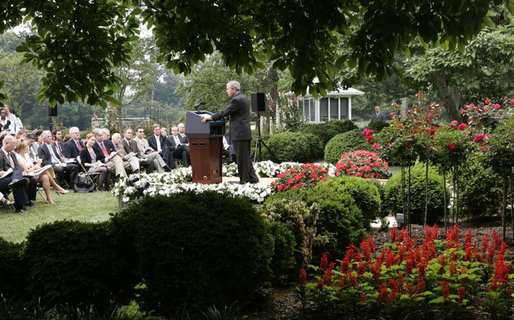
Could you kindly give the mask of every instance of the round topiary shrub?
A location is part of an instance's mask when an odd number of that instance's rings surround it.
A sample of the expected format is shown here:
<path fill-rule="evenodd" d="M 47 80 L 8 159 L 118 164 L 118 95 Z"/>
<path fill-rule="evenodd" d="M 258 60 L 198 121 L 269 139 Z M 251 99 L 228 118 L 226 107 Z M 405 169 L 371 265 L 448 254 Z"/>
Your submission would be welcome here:
<path fill-rule="evenodd" d="M 122 277 L 126 273 L 122 268 L 131 268 L 117 255 L 110 241 L 108 223 L 97 224 L 72 221 L 60 221 L 39 226 L 28 234 L 26 246 L 23 256 L 23 261 L 29 267 L 28 287 L 31 295 L 34 300 L 41 298 L 45 305 L 63 306 L 67 305 L 87 310 L 92 306 L 101 313 L 108 308 L 120 303 L 127 303 L 133 298 L 134 286 L 138 283 Z"/>
<path fill-rule="evenodd" d="M 306 134 L 299 132 L 282 132 L 272 136 L 265 142 L 270 149 L 280 161 L 295 162 L 302 162 L 300 163 L 311 162 L 320 159 L 322 155 L 323 146 L 317 137 L 311 134 Z M 273 160 L 267 149 L 263 147 L 262 150 L 262 155 L 263 159 L 269 159 Z"/>
<path fill-rule="evenodd" d="M 362 213 L 364 220 L 360 223 L 368 230 L 371 222 L 371 221 L 380 216 L 380 206 L 381 202 L 379 190 L 372 180 L 356 177 L 348 176 L 332 177 L 327 182 L 320 184 L 318 188 L 319 192 L 326 191 L 327 197 L 336 200 L 342 194 L 348 194 L 354 199 L 355 203 Z"/>
<path fill-rule="evenodd" d="M 26 291 L 25 290 L 27 276 L 26 269 L 21 260 L 21 255 L 23 247 L 23 244 L 12 243 L 0 238 L 0 294 L 6 299 L 13 299 L 15 300 L 23 297 Z"/>
<path fill-rule="evenodd" d="M 362 130 L 356 129 L 335 136 L 326 144 L 324 156 L 325 156 L 325 161 L 335 164 L 341 157 L 344 153 L 356 150 L 365 150 L 372 151 L 372 146 L 367 143 L 366 138 L 362 134 Z"/>
<path fill-rule="evenodd" d="M 159 315 L 171 315 L 183 308 L 200 308 L 212 305 L 229 305 L 237 300 L 241 302 L 251 298 L 258 287 L 268 278 L 272 247 L 272 241 L 266 230 L 263 219 L 249 201 L 212 192 L 205 192 L 200 194 L 188 193 L 174 194 L 168 197 L 163 196 L 149 197 L 113 217 L 113 223 L 124 228 L 122 232 L 132 233 L 119 238 L 128 241 L 133 238 L 139 273 L 144 282 L 138 300 L 143 310 L 152 311 Z"/>
<path fill-rule="evenodd" d="M 418 164 L 411 169 L 411 223 L 422 224 L 424 219 L 425 203 L 425 166 Z M 427 223 L 432 224 L 438 222 L 444 216 L 443 182 L 443 178 L 432 166 L 429 171 L 428 184 L 428 206 Z M 393 213 L 402 212 L 401 199 L 401 175 L 397 174 L 388 180 L 384 189 L 384 196 L 382 208 L 382 212 L 391 212 Z M 405 175 L 405 203 L 407 200 L 407 172 Z"/>
<path fill-rule="evenodd" d="M 323 123 L 318 123 L 314 124 L 306 123 L 299 127 L 299 131 L 304 133 L 313 134 L 317 137 L 324 147 L 335 135 L 359 128 L 350 120 L 334 120 Z"/>

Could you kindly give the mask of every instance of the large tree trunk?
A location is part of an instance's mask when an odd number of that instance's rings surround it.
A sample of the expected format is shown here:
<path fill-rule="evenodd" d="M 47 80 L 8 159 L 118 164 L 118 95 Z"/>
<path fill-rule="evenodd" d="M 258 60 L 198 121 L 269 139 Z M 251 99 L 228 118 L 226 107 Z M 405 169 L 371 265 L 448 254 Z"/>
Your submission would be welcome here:
<path fill-rule="evenodd" d="M 463 105 L 462 98 L 460 91 L 458 87 L 449 87 L 448 85 L 447 76 L 443 74 L 437 74 L 435 77 L 435 82 L 438 92 L 438 96 L 443 102 L 448 114 L 449 120 L 458 120 L 459 122 L 462 120 L 461 116 L 460 111 Z"/>

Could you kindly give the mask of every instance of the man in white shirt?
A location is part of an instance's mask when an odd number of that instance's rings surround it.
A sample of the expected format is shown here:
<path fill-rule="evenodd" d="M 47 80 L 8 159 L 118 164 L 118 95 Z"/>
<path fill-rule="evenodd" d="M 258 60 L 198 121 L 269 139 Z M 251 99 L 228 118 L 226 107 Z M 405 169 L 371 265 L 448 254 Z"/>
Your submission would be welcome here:
<path fill-rule="evenodd" d="M 185 133 L 185 125 L 183 123 L 179 123 L 177 127 L 178 127 L 178 131 L 180 136 L 184 139 L 189 146 L 189 141 Z"/>
<path fill-rule="evenodd" d="M 79 166 L 76 164 L 66 164 L 64 160 L 60 155 L 55 146 L 52 133 L 48 130 L 44 130 L 41 136 L 44 142 L 38 150 L 38 157 L 43 160 L 41 166 L 51 165 L 55 173 L 58 177 L 62 175 L 67 178 L 70 189 L 73 189 L 78 173 Z"/>
<path fill-rule="evenodd" d="M 10 121 L 11 123 L 9 127 L 9 128 L 11 135 L 15 135 L 20 129 L 23 129 L 23 125 L 20 119 L 14 114 L 14 110 L 8 106 L 4 104 L 4 108 L 2 109 L 5 109 L 7 113 L 7 117 Z"/>
<path fill-rule="evenodd" d="M 175 166 L 173 157 L 170 152 L 169 147 L 168 141 L 165 137 L 161 135 L 161 126 L 158 124 L 154 124 L 152 128 L 153 128 L 154 135 L 151 136 L 147 139 L 149 146 L 159 153 L 168 166 L 168 167 L 173 169 Z"/>
<path fill-rule="evenodd" d="M 170 151 L 174 159 L 181 158 L 183 159 L 184 165 L 186 167 L 188 167 L 190 163 L 190 150 L 184 138 L 179 135 L 179 131 L 178 127 L 172 127 L 172 134 L 168 138 L 169 145 Z"/>

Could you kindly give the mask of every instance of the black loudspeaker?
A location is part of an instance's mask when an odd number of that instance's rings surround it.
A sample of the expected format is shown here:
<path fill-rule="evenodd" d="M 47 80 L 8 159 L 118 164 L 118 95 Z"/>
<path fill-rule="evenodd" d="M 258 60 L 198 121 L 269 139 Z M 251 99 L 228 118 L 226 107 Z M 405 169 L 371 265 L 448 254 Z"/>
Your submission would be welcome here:
<path fill-rule="evenodd" d="M 264 112 L 265 110 L 265 94 L 263 93 L 253 93 L 251 94 L 252 106 L 252 111 L 255 112 Z"/>
<path fill-rule="evenodd" d="M 58 115 L 57 106 L 56 104 L 53 108 L 51 107 L 49 107 L 48 103 L 46 106 L 46 112 L 47 116 L 52 117 L 52 116 L 56 116 Z"/>

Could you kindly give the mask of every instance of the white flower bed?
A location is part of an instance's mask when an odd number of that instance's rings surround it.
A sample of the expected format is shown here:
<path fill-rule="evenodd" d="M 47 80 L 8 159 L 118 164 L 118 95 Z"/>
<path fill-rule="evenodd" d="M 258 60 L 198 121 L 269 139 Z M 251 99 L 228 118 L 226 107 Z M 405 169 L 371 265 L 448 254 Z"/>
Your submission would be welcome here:
<path fill-rule="evenodd" d="M 213 191 L 235 196 L 243 196 L 254 202 L 261 203 L 272 193 L 272 187 L 255 184 L 243 184 L 223 182 L 219 184 L 208 184 L 190 183 L 192 180 L 192 172 L 191 167 L 179 169 L 164 173 L 153 173 L 149 174 L 143 173 L 130 175 L 127 179 L 118 181 L 115 185 L 112 193 L 126 203 L 132 200 L 140 199 L 147 196 L 164 195 L 168 196 L 175 193 L 190 191 L 198 193 L 206 191 Z M 276 177 L 276 175 L 282 173 L 293 165 L 301 165 L 300 163 L 286 162 L 280 164 L 276 164 L 271 161 L 264 161 L 253 164 L 258 175 L 262 177 Z M 237 164 L 223 165 L 223 176 L 235 176 L 237 173 Z M 335 176 L 335 166 L 331 164 L 318 164 L 324 167 L 328 171 L 330 176 Z"/>

